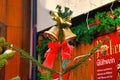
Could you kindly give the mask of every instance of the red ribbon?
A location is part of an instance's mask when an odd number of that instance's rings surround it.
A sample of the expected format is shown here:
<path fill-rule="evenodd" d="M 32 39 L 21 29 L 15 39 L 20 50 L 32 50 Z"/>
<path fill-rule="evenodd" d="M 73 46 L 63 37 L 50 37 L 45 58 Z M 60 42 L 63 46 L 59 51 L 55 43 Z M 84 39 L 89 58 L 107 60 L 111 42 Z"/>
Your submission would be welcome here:
<path fill-rule="evenodd" d="M 45 58 L 46 58 L 43 64 L 43 65 L 48 67 L 51 68 L 53 67 L 53 64 L 56 57 L 57 59 L 58 53 L 58 52 L 61 48 L 61 51 L 62 61 L 67 58 L 71 58 L 72 53 L 73 51 L 73 47 L 69 45 L 70 44 L 66 41 L 64 41 L 64 43 L 63 41 L 61 45 L 60 42 L 49 42 L 48 44 L 48 48 L 49 48 L 45 54 Z"/>
<path fill-rule="evenodd" d="M 69 80 L 70 72 L 68 72 L 63 75 L 63 80 Z M 56 73 L 52 75 L 53 80 L 59 80 L 59 74 Z"/>
<path fill-rule="evenodd" d="M 48 48 L 49 48 L 45 54 L 45 58 L 46 58 L 43 64 L 43 65 L 49 67 L 50 68 L 54 67 L 53 66 L 54 61 L 58 54 L 58 52 L 61 46 L 59 42 L 49 42 L 48 44 Z"/>
<path fill-rule="evenodd" d="M 68 59 L 70 59 L 72 55 L 73 49 L 73 47 L 69 45 L 70 44 L 66 41 L 62 42 L 62 48 L 61 46 L 62 50 L 61 48 L 62 61 L 67 58 Z"/>

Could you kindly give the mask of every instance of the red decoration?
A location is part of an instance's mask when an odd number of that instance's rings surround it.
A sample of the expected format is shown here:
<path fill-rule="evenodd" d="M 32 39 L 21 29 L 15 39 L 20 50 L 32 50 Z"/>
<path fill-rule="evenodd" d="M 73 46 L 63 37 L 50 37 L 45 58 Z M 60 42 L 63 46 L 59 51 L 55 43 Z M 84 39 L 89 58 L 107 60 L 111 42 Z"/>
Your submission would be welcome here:
<path fill-rule="evenodd" d="M 72 53 L 73 51 L 73 47 L 69 45 L 70 44 L 66 41 L 64 41 L 64 43 L 63 41 L 61 45 L 60 42 L 49 42 L 48 44 L 48 48 L 49 48 L 45 54 L 45 58 L 46 58 L 43 64 L 43 65 L 48 67 L 51 68 L 53 67 L 53 64 L 55 59 L 58 55 L 58 52 L 61 48 L 61 52 L 62 60 L 64 60 L 66 58 L 71 58 Z"/>
<path fill-rule="evenodd" d="M 109 10 L 108 12 L 106 12 L 110 17 L 110 18 L 114 19 L 116 16 L 116 14 L 111 14 Z"/>
<path fill-rule="evenodd" d="M 39 39 L 38 41 L 38 45 L 41 46 L 41 43 Z"/>
<path fill-rule="evenodd" d="M 43 64 L 43 65 L 49 67 L 50 68 L 54 67 L 53 66 L 54 61 L 58 54 L 58 52 L 60 48 L 60 43 L 58 42 L 49 42 L 48 44 L 48 48 L 49 48 L 45 54 L 45 58 L 46 58 Z"/>
<path fill-rule="evenodd" d="M 90 24 L 89 23 L 89 27 L 95 26 L 101 24 L 102 22 L 101 21 L 96 19 L 96 21 Z"/>
<path fill-rule="evenodd" d="M 70 72 L 68 72 L 63 75 L 63 80 L 69 80 Z M 57 74 L 53 74 L 52 76 L 54 80 L 59 80 L 59 74 L 55 73 Z"/>
<path fill-rule="evenodd" d="M 73 47 L 69 45 L 70 44 L 66 41 L 65 40 L 62 44 L 62 51 L 61 49 L 62 55 L 62 60 L 64 60 L 66 58 L 71 58 L 71 56 L 73 51 Z"/>
<path fill-rule="evenodd" d="M 101 21 L 100 20 L 96 20 L 95 23 L 97 25 L 101 24 Z"/>
<path fill-rule="evenodd" d="M 69 80 L 70 72 L 66 72 L 68 73 L 65 73 L 64 78 L 64 80 Z"/>

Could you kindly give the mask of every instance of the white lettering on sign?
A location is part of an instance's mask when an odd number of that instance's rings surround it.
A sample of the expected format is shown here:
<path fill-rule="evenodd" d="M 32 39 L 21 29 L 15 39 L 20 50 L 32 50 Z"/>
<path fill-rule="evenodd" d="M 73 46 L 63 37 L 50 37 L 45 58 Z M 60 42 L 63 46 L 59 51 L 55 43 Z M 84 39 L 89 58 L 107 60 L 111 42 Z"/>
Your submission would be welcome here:
<path fill-rule="evenodd" d="M 97 62 L 97 66 L 108 65 L 106 64 L 111 64 L 115 63 L 115 58 L 110 58 L 108 59 L 98 59 Z"/>
<path fill-rule="evenodd" d="M 114 68 L 108 67 L 110 68 L 102 68 L 97 70 L 97 72 L 96 77 L 97 75 L 97 80 L 101 80 L 105 79 L 106 80 L 114 78 L 113 77 L 113 71 L 112 73 L 113 69 Z"/>

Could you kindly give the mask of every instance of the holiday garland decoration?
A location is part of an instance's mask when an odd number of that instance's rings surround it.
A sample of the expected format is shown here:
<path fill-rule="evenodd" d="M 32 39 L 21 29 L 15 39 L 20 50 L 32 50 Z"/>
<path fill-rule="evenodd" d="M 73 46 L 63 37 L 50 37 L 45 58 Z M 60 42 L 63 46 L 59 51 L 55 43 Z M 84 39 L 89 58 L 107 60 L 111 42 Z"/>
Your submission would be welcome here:
<path fill-rule="evenodd" d="M 61 49 L 62 62 L 63 61 L 66 59 L 67 59 L 71 58 L 73 50 L 73 47 L 69 45 L 67 41 L 64 41 L 64 43 L 63 41 L 61 45 L 60 42 L 49 42 L 48 45 L 49 49 L 47 50 L 45 54 L 45 58 L 46 58 L 43 64 L 43 65 L 48 67 L 51 68 L 53 67 L 53 64 L 55 60 L 55 58 L 57 58 L 59 50 Z"/>
<path fill-rule="evenodd" d="M 94 18 L 89 18 L 88 22 L 89 24 L 90 29 L 88 31 L 87 27 L 87 23 L 85 22 L 81 22 L 83 23 L 79 25 L 71 28 L 71 29 L 77 36 L 75 40 L 71 42 L 74 44 L 77 43 L 77 44 L 84 43 L 92 43 L 95 38 L 102 35 L 116 31 L 119 26 L 120 28 L 120 7 L 119 7 L 114 10 L 112 11 L 114 12 L 109 11 L 105 12 L 107 11 L 99 12 L 96 13 L 98 14 L 95 14 Z"/>

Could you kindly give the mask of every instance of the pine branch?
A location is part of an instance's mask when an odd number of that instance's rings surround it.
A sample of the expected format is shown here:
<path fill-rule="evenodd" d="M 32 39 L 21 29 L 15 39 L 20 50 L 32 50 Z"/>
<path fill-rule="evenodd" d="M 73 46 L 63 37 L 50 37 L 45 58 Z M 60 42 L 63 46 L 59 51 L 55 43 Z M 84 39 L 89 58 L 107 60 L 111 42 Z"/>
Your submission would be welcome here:
<path fill-rule="evenodd" d="M 86 55 L 75 64 L 72 66 L 64 70 L 63 74 L 65 74 L 65 73 L 70 71 L 74 69 L 84 62 L 92 55 L 97 51 L 97 49 L 101 47 L 101 46 L 104 42 L 109 40 L 108 36 L 107 38 L 106 38 L 97 44 L 91 51 L 86 54 L 88 55 Z"/>
<path fill-rule="evenodd" d="M 52 73 L 57 73 L 54 69 L 50 69 L 50 68 L 44 66 L 36 60 L 36 59 L 29 55 L 30 54 L 25 51 L 15 46 L 11 46 L 11 44 L 6 42 L 5 41 L 5 46 L 7 46 L 17 51 L 22 55 L 30 60 L 35 64 L 43 69 L 50 71 Z"/>

